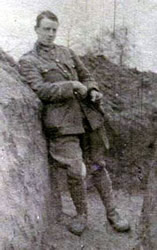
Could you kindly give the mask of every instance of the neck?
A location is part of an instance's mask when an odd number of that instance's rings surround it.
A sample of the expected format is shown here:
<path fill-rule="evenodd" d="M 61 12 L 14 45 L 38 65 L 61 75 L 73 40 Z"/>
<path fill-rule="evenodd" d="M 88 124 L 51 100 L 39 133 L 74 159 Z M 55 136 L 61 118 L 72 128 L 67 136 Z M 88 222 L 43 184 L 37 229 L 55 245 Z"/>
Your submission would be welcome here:
<path fill-rule="evenodd" d="M 50 45 L 46 45 L 38 41 L 37 42 L 36 44 L 38 44 L 36 45 L 42 48 L 44 48 L 51 49 L 55 47 L 55 44 L 54 43 Z"/>

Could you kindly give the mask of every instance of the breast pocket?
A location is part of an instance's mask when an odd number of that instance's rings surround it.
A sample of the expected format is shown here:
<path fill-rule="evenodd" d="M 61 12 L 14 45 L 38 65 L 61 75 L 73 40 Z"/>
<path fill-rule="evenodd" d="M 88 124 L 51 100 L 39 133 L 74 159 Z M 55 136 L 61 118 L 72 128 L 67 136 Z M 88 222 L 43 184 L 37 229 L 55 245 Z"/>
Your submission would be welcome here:
<path fill-rule="evenodd" d="M 78 80 L 78 78 L 76 68 L 74 63 L 72 59 L 70 59 L 66 61 L 65 60 L 63 64 L 65 69 L 67 70 L 68 73 L 69 71 L 70 79 L 73 80 Z"/>
<path fill-rule="evenodd" d="M 50 83 L 59 82 L 65 80 L 65 79 L 61 71 L 58 66 L 54 63 L 52 63 L 48 65 L 45 65 L 45 67 L 42 67 L 40 70 L 41 74 L 43 78 L 44 82 L 52 82 Z"/>
<path fill-rule="evenodd" d="M 41 74 L 43 75 L 52 70 L 57 70 L 58 67 L 57 66 L 55 62 L 52 62 L 52 63 L 41 65 L 40 65 L 39 69 Z"/>

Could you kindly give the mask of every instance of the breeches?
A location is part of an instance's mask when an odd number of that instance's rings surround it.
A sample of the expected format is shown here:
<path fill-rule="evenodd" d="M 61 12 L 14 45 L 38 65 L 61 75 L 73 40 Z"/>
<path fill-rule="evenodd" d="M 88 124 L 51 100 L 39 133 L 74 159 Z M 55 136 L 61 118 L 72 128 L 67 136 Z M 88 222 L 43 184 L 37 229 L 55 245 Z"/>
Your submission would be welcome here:
<path fill-rule="evenodd" d="M 88 166 L 88 168 L 89 172 L 93 172 L 92 167 L 95 164 L 99 164 L 97 163 L 104 160 L 105 152 L 105 148 L 103 140 L 101 134 L 101 129 L 99 129 L 94 131 L 79 135 L 67 135 L 54 138 L 49 141 L 49 154 L 53 163 L 56 166 L 67 169 L 67 174 L 72 177 L 79 178 L 85 178 L 86 174 L 86 166 Z"/>

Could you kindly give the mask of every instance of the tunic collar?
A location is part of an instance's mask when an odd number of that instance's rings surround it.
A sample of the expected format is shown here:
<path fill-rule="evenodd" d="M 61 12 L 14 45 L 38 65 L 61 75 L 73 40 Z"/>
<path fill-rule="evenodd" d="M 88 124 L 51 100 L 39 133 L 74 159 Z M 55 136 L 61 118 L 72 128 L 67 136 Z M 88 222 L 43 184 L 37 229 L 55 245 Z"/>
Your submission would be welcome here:
<path fill-rule="evenodd" d="M 35 44 L 35 48 L 37 52 L 44 51 L 44 52 L 48 52 L 53 51 L 56 47 L 56 45 L 54 44 L 51 46 L 47 46 L 42 44 L 37 41 Z"/>

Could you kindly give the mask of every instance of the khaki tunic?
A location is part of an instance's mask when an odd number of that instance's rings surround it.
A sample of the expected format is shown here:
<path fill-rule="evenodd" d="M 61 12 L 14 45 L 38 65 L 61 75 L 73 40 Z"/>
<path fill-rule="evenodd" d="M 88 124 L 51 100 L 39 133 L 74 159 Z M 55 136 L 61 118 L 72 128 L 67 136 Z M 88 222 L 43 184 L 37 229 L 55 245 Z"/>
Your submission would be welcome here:
<path fill-rule="evenodd" d="M 85 134 L 84 139 L 86 136 L 86 130 L 92 134 L 99 130 L 102 126 L 104 122 L 103 115 L 94 104 L 90 102 L 89 96 L 84 100 L 79 100 L 73 91 L 73 89 L 71 81 L 79 81 L 87 87 L 89 94 L 92 89 L 99 91 L 98 85 L 94 80 L 77 55 L 71 50 L 62 46 L 55 45 L 51 48 L 49 48 L 37 43 L 35 45 L 33 50 L 22 56 L 19 62 L 20 70 L 26 81 L 35 92 L 44 104 L 43 121 L 49 136 L 49 152 L 51 157 L 55 163 L 62 167 L 67 167 L 69 175 L 80 176 L 85 176 L 84 154 L 82 150 L 89 152 L 97 158 L 102 158 L 103 153 L 101 140 L 99 140 L 97 136 L 99 133 L 95 136 L 95 140 L 90 139 L 89 144 L 85 150 L 84 143 L 81 145 L 82 141 L 81 134 Z"/>
<path fill-rule="evenodd" d="M 91 129 L 94 130 L 102 126 L 104 119 L 102 114 L 98 111 L 97 107 L 90 102 L 88 97 L 84 100 L 78 100 L 73 90 L 71 81 L 79 81 L 87 87 L 89 93 L 93 89 L 99 90 L 98 84 L 93 79 L 84 65 L 81 61 L 78 56 L 75 55 L 73 51 L 65 47 L 56 45 L 51 49 L 40 44 L 36 44 L 33 50 L 24 55 L 19 61 L 21 74 L 23 75 L 26 81 L 44 103 L 44 107 L 43 120 L 46 128 L 60 135 L 77 134 L 84 133 L 83 118 L 85 117 Z"/>

